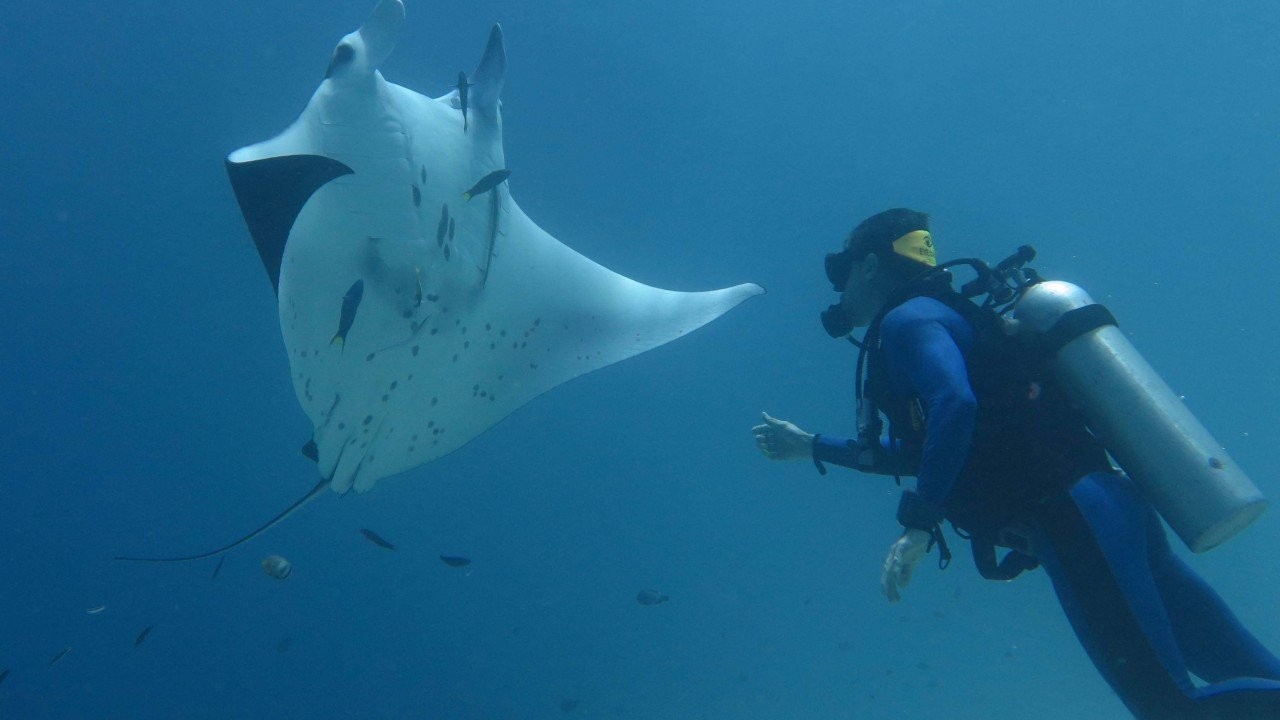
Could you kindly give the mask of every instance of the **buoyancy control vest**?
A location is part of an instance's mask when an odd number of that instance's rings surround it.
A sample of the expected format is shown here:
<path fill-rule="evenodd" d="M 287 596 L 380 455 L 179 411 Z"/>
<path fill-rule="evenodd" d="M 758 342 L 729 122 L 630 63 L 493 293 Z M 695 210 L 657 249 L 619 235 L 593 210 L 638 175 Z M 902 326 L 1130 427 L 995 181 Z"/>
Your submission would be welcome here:
<path fill-rule="evenodd" d="M 946 501 L 947 519 L 964 533 L 986 537 L 1027 519 L 1035 504 L 1089 472 L 1111 469 L 1102 444 L 1090 433 L 1083 418 L 1046 371 L 1038 348 L 1005 332 L 999 315 L 948 289 L 942 292 L 914 293 L 894 305 L 889 311 L 911 299 L 927 296 L 953 310 L 973 328 L 975 340 L 964 356 L 968 380 L 978 404 L 969 456 Z M 867 372 L 863 395 L 888 419 L 890 439 L 908 453 L 922 451 L 928 412 L 919 398 L 896 396 L 891 389 L 883 351 L 878 342 L 867 348 Z M 870 335 L 879 338 L 878 322 L 868 329 Z"/>
<path fill-rule="evenodd" d="M 965 357 L 968 378 L 978 402 L 972 449 L 964 467 L 946 502 L 947 519 L 975 539 L 975 557 L 984 576 L 1006 578 L 989 551 L 980 559 L 977 540 L 997 544 L 1002 529 L 1026 516 L 1028 507 L 1092 471 L 1111 469 L 1111 455 L 1191 550 L 1199 553 L 1216 546 L 1248 526 L 1268 505 L 1258 489 L 1121 333 L 1112 314 L 1072 283 L 1041 280 L 1033 269 L 1022 267 L 1036 256 L 1032 247 L 1024 246 L 993 268 L 976 259 L 955 260 L 925 272 L 907 285 L 870 326 L 858 360 L 859 444 L 879 432 L 879 412 L 890 420 L 890 438 L 906 449 L 922 450 L 926 416 L 918 399 L 893 397 L 879 346 L 879 326 L 888 311 L 913 298 L 927 295 L 951 308 L 974 328 L 975 340 Z M 954 292 L 947 269 L 962 264 L 972 267 L 978 276 Z M 980 306 L 968 299 L 986 295 Z"/>

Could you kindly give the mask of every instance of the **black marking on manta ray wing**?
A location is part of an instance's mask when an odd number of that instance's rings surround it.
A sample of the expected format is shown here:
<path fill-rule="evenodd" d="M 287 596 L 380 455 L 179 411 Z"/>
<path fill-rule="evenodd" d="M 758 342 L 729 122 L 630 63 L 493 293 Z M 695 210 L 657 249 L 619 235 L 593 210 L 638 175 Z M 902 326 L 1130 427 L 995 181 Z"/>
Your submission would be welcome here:
<path fill-rule="evenodd" d="M 415 207 L 420 207 L 422 198 L 421 196 L 421 192 L 418 186 L 416 184 L 412 186 L 412 194 L 413 200 Z"/>
<path fill-rule="evenodd" d="M 239 205 L 274 290 L 278 291 L 280 270 L 286 241 L 300 210 L 318 189 L 335 178 L 355 173 L 350 167 L 333 159 L 316 155 L 290 155 L 243 162 L 226 161 L 226 169 Z"/>

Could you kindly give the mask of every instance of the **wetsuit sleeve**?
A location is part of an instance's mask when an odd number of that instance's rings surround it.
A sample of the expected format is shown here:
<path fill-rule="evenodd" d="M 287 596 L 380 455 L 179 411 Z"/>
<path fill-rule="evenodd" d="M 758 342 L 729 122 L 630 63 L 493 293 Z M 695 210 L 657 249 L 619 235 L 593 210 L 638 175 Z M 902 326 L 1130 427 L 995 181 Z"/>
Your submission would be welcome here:
<path fill-rule="evenodd" d="M 921 499 L 938 508 L 943 506 L 967 459 L 972 441 L 977 404 L 968 380 L 966 365 L 961 351 L 951 333 L 939 318 L 924 313 L 895 312 L 886 317 L 882 330 L 882 345 L 890 375 L 890 381 L 903 396 L 920 398 L 924 411 L 925 429 L 916 490 Z"/>
<path fill-rule="evenodd" d="M 875 454 L 875 461 L 871 463 L 861 461 L 859 457 L 861 453 L 855 440 L 818 434 L 815 438 L 813 448 L 813 458 L 820 462 L 828 462 L 868 473 L 892 476 L 915 475 L 915 470 L 901 452 L 891 446 L 887 438 L 881 438 L 881 451 Z"/>

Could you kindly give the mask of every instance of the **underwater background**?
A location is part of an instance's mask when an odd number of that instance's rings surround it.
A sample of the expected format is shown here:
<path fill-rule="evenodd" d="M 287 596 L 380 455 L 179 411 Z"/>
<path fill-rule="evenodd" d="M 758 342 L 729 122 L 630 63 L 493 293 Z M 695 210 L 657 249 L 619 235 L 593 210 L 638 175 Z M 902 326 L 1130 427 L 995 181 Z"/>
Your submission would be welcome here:
<path fill-rule="evenodd" d="M 314 466 L 297 452 L 311 430 L 293 395 L 272 292 L 226 179 L 222 158 L 291 124 L 320 81 L 335 43 L 367 17 L 373 0 L 11 4 L 1 50 L 0 365 L 0 670 L 0 718 L 897 718 L 962 710 L 966 718 L 1127 718 L 1076 642 L 1041 571 L 1004 585 L 979 579 L 962 541 L 951 569 L 924 562 L 899 605 L 879 595 L 879 564 L 898 531 L 893 480 L 763 460 L 749 435 L 762 409 L 814 431 L 851 435 L 854 350 L 825 336 L 816 316 L 833 298 L 820 261 L 863 216 L 900 205 L 931 212 L 941 257 L 1002 258 L 1023 242 L 1036 245 L 1042 274 L 1079 283 L 1113 310 L 1125 332 L 1272 500 L 1280 499 L 1280 345 L 1275 242 L 1280 220 L 1280 14 L 1269 2 L 902 3 L 408 0 L 408 20 L 383 72 L 388 80 L 436 97 L 476 65 L 491 23 L 503 23 L 509 62 L 502 103 L 512 197 L 542 227 L 585 256 L 643 283 L 688 291 L 755 281 L 769 290 L 688 337 L 549 391 L 455 453 L 356 496 L 327 494 L 276 529 L 217 560 L 167 565 L 116 563 L 112 555 L 197 552 L 229 541 L 278 512 L 316 483 Z M 1243 534 L 1193 562 L 1267 646 L 1280 650 L 1280 512 L 1273 510 Z M 270 579 L 258 564 L 273 553 L 293 562 L 288 580 Z M 399 546 L 391 553 L 359 536 L 368 527 Z M 653 607 L 636 602 L 646 588 L 671 598 Z M 471 557 L 468 568 L 446 567 L 439 554 Z"/>

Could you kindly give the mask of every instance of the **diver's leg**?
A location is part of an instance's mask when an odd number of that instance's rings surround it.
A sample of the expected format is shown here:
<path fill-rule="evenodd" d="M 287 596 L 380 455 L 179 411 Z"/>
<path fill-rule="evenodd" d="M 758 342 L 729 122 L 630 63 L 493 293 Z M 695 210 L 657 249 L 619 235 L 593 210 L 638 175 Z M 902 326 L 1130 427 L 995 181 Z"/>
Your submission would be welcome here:
<path fill-rule="evenodd" d="M 1037 510 L 1036 551 L 1052 581 L 1060 601 L 1080 641 L 1098 669 L 1133 714 L 1141 720 L 1181 720 L 1198 716 L 1190 697 L 1195 693 L 1147 561 L 1144 507 L 1126 478 L 1097 472 L 1081 479 L 1066 493 L 1051 498 Z"/>
<path fill-rule="evenodd" d="M 1205 681 L 1218 682 L 1241 677 L 1265 678 L 1280 681 L 1280 660 L 1263 646 L 1240 622 L 1215 590 L 1170 549 L 1163 526 L 1153 509 L 1147 511 L 1147 542 L 1149 559 L 1156 582 L 1173 626 L 1179 647 L 1182 651 L 1189 669 Z"/>

